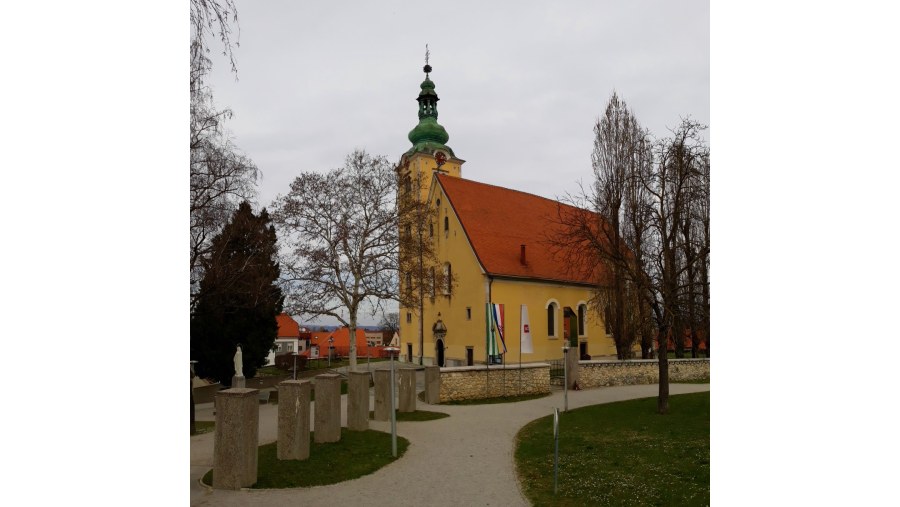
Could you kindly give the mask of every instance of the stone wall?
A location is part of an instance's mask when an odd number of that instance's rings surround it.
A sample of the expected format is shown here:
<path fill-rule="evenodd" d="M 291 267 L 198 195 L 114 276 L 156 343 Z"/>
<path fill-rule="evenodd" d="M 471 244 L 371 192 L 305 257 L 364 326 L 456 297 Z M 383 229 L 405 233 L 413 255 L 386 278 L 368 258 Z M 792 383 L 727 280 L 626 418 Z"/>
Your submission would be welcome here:
<path fill-rule="evenodd" d="M 546 363 L 533 363 L 533 364 L 493 366 L 489 368 L 483 365 L 479 366 L 448 367 L 440 369 L 440 402 L 524 395 L 545 394 L 550 392 L 550 365 Z"/>
<path fill-rule="evenodd" d="M 629 360 L 627 361 L 580 361 L 579 387 L 584 388 L 590 388 L 608 386 L 642 384 L 653 384 L 659 381 L 659 365 L 658 360 Z M 710 380 L 710 359 L 669 359 L 669 382 L 705 380 Z"/>

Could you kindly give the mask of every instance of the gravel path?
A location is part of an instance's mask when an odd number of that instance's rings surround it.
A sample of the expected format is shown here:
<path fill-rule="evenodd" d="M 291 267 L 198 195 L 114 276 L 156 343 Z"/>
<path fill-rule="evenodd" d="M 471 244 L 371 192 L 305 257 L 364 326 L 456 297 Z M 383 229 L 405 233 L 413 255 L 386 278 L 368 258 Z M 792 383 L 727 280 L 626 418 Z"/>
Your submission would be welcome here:
<path fill-rule="evenodd" d="M 370 475 L 339 484 L 296 489 L 224 491 L 205 488 L 198 481 L 213 465 L 213 433 L 191 437 L 191 454 L 190 493 L 192 506 L 313 505 L 428 506 L 523 506 L 528 505 L 517 483 L 513 456 L 515 435 L 522 426 L 537 418 L 552 414 L 554 407 L 563 408 L 563 391 L 557 391 L 548 397 L 524 402 L 487 405 L 457 406 L 429 405 L 417 400 L 418 409 L 449 413 L 451 417 L 427 422 L 398 422 L 398 434 L 410 440 L 410 446 L 402 458 Z M 656 396 L 658 387 L 654 384 L 602 388 L 568 392 L 569 409 L 595 404 Z M 260 445 L 277 440 L 277 405 L 261 405 L 260 410 Z M 710 384 L 671 384 L 670 394 L 708 391 Z M 210 404 L 197 410 L 197 420 L 214 420 Z M 370 429 L 390 432 L 390 422 L 370 421 Z M 346 396 L 342 396 L 342 421 L 346 425 Z"/>

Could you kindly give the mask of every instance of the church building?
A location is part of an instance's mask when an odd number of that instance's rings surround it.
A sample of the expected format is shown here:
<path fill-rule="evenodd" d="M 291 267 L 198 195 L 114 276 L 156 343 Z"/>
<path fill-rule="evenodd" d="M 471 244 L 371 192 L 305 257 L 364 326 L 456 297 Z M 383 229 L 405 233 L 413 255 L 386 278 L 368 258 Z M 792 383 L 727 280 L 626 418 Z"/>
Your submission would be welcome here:
<path fill-rule="evenodd" d="M 617 350 L 603 320 L 588 304 L 597 281 L 571 272 L 563 262 L 555 257 L 546 241 L 562 227 L 555 221 L 561 206 L 575 212 L 585 212 L 536 195 L 465 179 L 462 173 L 463 162 L 447 144 L 450 136 L 438 122 L 438 96 L 429 75 L 432 69 L 427 63 L 419 97 L 419 122 L 408 135 L 412 146 L 401 158 L 397 168 L 400 193 L 411 193 L 428 204 L 429 222 L 422 235 L 431 244 L 437 263 L 430 270 L 439 270 L 423 299 L 421 316 L 417 307 L 400 306 L 401 352 L 417 363 L 451 366 L 542 361 L 563 358 L 562 347 L 568 343 L 581 357 L 615 355 Z M 529 354 L 527 337 L 522 352 L 523 311 L 527 312 L 531 349 Z M 400 289 L 402 294 L 411 282 L 408 274 L 400 272 Z M 500 340 L 491 344 L 491 331 Z"/>

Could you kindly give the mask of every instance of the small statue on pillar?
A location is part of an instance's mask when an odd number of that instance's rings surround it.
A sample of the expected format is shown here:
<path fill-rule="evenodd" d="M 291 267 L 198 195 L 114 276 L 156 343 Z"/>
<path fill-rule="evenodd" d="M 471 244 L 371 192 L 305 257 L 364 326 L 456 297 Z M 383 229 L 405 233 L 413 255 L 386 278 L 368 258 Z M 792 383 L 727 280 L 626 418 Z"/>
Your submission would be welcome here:
<path fill-rule="evenodd" d="M 242 350 L 240 344 L 237 344 L 236 352 L 234 356 L 234 360 L 235 376 L 239 377 L 243 377 Z"/>
<path fill-rule="evenodd" d="M 246 387 L 246 383 L 243 372 L 243 365 L 242 352 L 240 344 L 237 344 L 236 352 L 234 356 L 234 362 L 235 374 L 232 380 L 231 388 L 242 388 Z"/>

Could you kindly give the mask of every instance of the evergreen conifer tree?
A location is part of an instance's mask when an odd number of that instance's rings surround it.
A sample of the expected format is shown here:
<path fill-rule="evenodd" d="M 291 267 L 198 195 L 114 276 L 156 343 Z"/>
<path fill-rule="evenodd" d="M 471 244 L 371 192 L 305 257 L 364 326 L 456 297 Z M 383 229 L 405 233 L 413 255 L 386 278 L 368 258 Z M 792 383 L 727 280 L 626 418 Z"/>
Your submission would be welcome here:
<path fill-rule="evenodd" d="M 235 373 L 233 359 L 238 343 L 242 348 L 244 377 L 253 377 L 259 367 L 265 366 L 267 354 L 272 350 L 277 334 L 276 316 L 282 311 L 284 298 L 277 281 L 281 272 L 276 259 L 276 233 L 265 208 L 258 216 L 254 215 L 249 204 L 243 202 L 219 235 L 214 238 L 209 256 L 204 259 L 204 276 L 201 281 L 196 305 L 191 317 L 191 359 L 198 361 L 195 368 L 198 375 L 228 384 Z"/>

